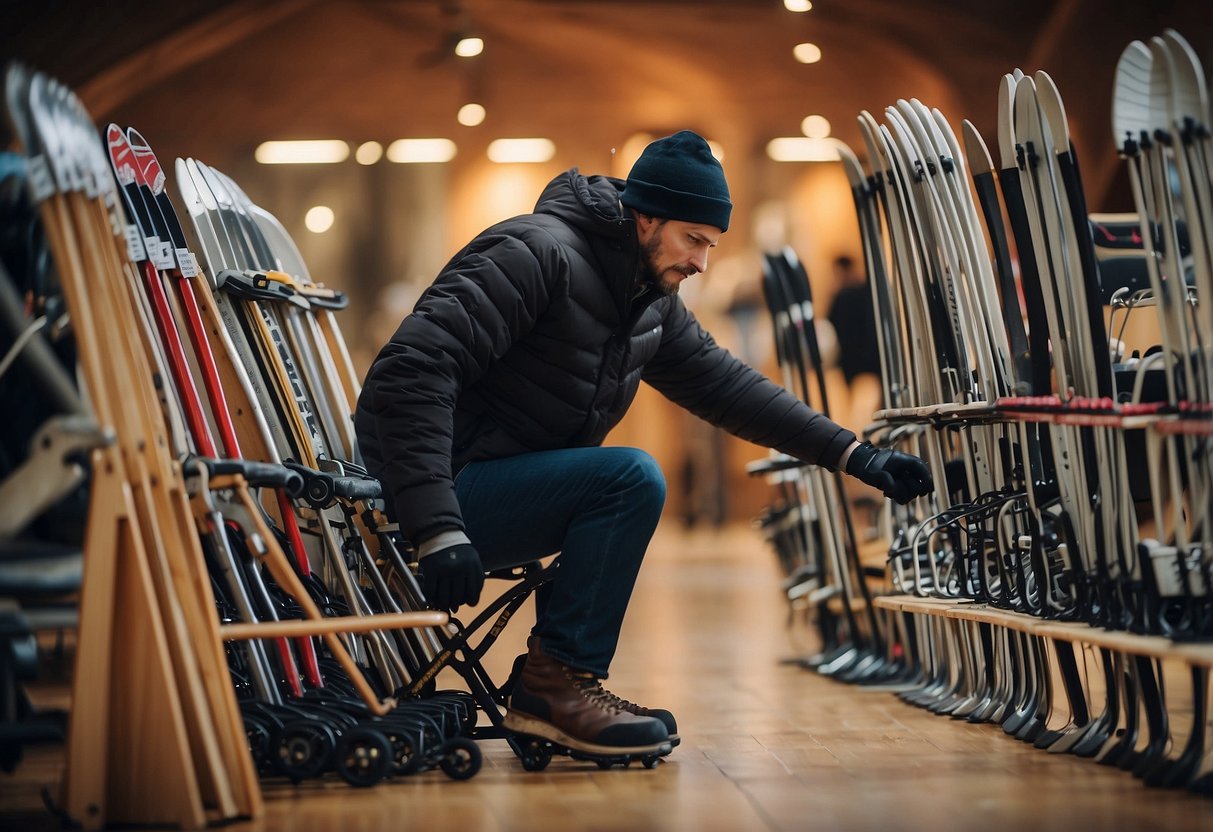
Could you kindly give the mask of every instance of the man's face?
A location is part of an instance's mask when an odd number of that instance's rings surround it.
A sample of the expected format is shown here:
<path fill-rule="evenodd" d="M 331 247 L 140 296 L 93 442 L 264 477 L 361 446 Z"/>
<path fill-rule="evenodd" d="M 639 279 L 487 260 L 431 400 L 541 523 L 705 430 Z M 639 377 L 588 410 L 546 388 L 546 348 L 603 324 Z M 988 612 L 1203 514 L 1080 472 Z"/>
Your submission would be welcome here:
<path fill-rule="evenodd" d="M 720 229 L 712 226 L 675 220 L 665 220 L 639 215 L 638 230 L 644 272 L 643 280 L 665 295 L 677 294 L 681 280 L 706 270 L 709 249 L 715 247 L 722 233 Z"/>

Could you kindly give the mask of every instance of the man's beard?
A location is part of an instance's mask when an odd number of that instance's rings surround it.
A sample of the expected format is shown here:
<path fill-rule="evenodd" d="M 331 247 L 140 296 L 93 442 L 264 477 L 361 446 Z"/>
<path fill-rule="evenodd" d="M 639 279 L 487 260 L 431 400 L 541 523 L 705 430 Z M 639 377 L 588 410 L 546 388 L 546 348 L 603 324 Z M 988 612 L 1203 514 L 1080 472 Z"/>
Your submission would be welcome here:
<path fill-rule="evenodd" d="M 678 294 L 680 282 L 669 284 L 663 280 L 664 271 L 659 271 L 658 262 L 661 250 L 661 238 L 658 233 L 641 246 L 642 261 L 641 266 L 642 270 L 640 278 L 641 285 L 650 287 L 664 296 L 672 296 Z M 689 272 L 684 268 L 674 266 L 669 269 L 689 276 L 695 272 Z"/>

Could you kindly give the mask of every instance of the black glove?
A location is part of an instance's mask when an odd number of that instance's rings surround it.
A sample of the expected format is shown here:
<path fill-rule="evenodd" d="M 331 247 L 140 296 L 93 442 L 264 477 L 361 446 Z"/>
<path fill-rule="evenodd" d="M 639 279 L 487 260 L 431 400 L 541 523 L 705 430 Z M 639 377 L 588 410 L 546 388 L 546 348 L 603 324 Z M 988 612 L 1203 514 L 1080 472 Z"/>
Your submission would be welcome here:
<path fill-rule="evenodd" d="M 420 572 L 421 586 L 426 599 L 433 609 L 453 611 L 463 604 L 477 604 L 486 577 L 478 552 L 469 543 L 461 543 L 432 552 L 420 561 Z"/>
<path fill-rule="evenodd" d="M 931 473 L 923 460 L 915 456 L 894 450 L 877 448 L 865 441 L 853 450 L 846 465 L 846 472 L 883 492 L 886 496 L 903 505 L 915 498 L 932 492 L 934 488 Z"/>

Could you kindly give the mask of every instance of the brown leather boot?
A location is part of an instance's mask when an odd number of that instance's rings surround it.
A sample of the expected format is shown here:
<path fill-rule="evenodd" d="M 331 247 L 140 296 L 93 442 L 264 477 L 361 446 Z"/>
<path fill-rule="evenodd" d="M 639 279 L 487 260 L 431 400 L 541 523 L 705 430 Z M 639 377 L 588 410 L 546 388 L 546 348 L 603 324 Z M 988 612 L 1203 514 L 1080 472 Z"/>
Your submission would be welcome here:
<path fill-rule="evenodd" d="M 573 669 L 539 651 L 539 639 L 533 636 L 528 639 L 528 652 L 520 674 L 511 694 L 504 725 L 510 731 L 542 737 L 560 745 L 589 754 L 632 754 L 663 753 L 671 747 L 665 724 L 657 718 L 629 713 L 622 705 L 623 701 L 603 689 L 599 679 L 591 674 Z"/>
<path fill-rule="evenodd" d="M 621 698 L 612 693 L 606 692 L 612 701 L 624 711 L 635 715 L 655 718 L 662 722 L 666 729 L 672 746 L 676 747 L 680 742 L 676 720 L 672 713 L 665 709 L 645 707 Z"/>
<path fill-rule="evenodd" d="M 606 692 L 615 706 L 634 715 L 652 717 L 661 721 L 666 728 L 672 747 L 677 747 L 680 742 L 676 720 L 670 710 L 655 708 L 650 708 L 633 703 L 610 692 Z M 511 671 L 502 689 L 507 695 L 511 695 L 521 676 L 528 654 L 524 653 L 516 657 L 513 663 Z"/>

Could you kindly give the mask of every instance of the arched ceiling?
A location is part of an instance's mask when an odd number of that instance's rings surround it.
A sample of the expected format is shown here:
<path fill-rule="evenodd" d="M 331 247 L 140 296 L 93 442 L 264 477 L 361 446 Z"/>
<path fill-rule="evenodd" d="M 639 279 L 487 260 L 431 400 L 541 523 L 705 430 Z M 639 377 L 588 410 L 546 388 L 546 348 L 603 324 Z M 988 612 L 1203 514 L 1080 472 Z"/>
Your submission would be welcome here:
<path fill-rule="evenodd" d="M 317 0 L 7 3 L 0 54 L 26 61 L 76 89 L 96 120 L 137 124 L 165 155 L 185 154 L 222 161 L 247 154 L 265 138 L 337 137 L 355 141 L 449 134 L 474 147 L 498 136 L 545 135 L 553 138 L 572 163 L 595 159 L 633 133 L 693 126 L 751 154 L 776 135 L 795 135 L 804 115 L 825 114 L 838 137 L 862 149 L 853 119 L 862 108 L 878 112 L 901 97 L 917 97 L 955 119 L 968 118 L 992 135 L 998 78 L 1014 67 L 1050 70 L 1064 95 L 1095 199 L 1110 188 L 1117 166 L 1107 127 L 1112 71 L 1126 43 L 1175 26 L 1194 44 L 1208 68 L 1213 66 L 1213 7 L 1205 0 L 1165 0 L 1148 4 L 1091 0 L 978 0 L 965 4 L 936 0 L 819 0 L 808 14 L 791 14 L 776 0 Z M 454 37 L 464 31 L 482 35 L 487 47 L 478 59 L 458 59 L 449 52 Z M 477 128 L 460 128 L 453 119 L 458 107 L 475 97 L 488 107 L 488 119 Z M 790 47 L 806 39 L 821 45 L 824 59 L 813 65 L 797 64 Z"/>

